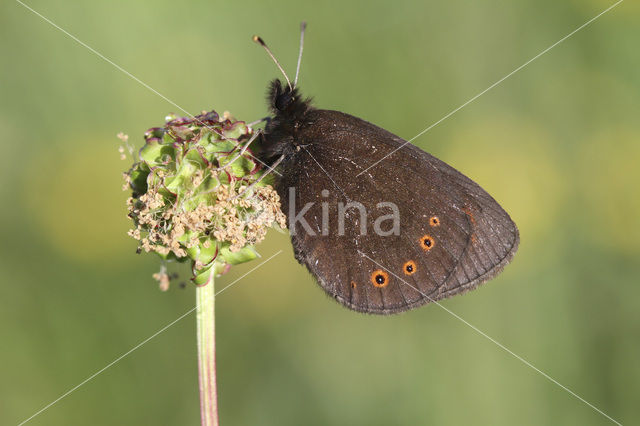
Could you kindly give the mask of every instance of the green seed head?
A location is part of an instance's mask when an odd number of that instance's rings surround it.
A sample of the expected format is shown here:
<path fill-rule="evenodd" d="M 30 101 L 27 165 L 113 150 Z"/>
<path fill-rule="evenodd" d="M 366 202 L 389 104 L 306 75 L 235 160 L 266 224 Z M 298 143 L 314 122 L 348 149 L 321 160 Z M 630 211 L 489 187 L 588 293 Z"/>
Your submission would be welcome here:
<path fill-rule="evenodd" d="M 270 184 L 271 176 L 266 176 L 260 181 L 265 169 L 255 158 L 249 148 L 244 148 L 254 131 L 245 122 L 236 120 L 226 113 L 221 117 L 214 110 L 192 118 L 168 116 L 164 127 L 152 128 L 145 133 L 145 144 L 139 152 L 139 159 L 124 176 L 128 188 L 133 192 L 127 202 L 129 217 L 135 222 L 128 234 L 138 240 L 142 249 L 148 252 L 154 251 L 165 260 L 192 261 L 193 278 L 197 285 L 206 283 L 210 272 L 220 274 L 232 265 L 248 261 L 258 257 L 253 246 L 263 240 L 270 226 L 286 227 L 286 219 L 280 208 L 280 198 Z"/>

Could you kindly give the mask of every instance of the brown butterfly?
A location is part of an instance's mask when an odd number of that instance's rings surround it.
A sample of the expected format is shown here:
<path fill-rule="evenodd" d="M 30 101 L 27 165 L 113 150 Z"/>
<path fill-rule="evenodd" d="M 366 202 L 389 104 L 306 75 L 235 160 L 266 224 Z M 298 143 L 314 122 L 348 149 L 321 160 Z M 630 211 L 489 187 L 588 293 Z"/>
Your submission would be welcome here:
<path fill-rule="evenodd" d="M 509 216 L 495 200 L 477 184 L 450 166 L 397 136 L 362 119 L 340 112 L 313 108 L 309 99 L 303 99 L 296 88 L 304 35 L 303 23 L 296 79 L 292 84 L 261 38 L 254 37 L 267 51 L 285 76 L 286 84 L 277 79 L 272 81 L 268 93 L 268 102 L 273 115 L 267 122 L 262 139 L 261 160 L 280 172 L 275 185 L 289 222 L 292 241 L 297 260 L 306 266 L 329 295 L 348 308 L 374 314 L 387 314 L 400 312 L 472 289 L 497 275 L 514 256 L 519 242 L 518 229 Z"/>

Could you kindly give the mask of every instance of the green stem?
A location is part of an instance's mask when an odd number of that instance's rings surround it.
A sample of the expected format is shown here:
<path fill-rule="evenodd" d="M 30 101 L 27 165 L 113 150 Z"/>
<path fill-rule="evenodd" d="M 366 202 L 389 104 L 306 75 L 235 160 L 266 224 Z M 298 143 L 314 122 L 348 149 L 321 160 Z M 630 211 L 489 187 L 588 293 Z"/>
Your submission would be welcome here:
<path fill-rule="evenodd" d="M 202 426 L 218 426 L 219 422 L 218 417 L 216 374 L 215 343 L 215 294 L 214 285 L 215 267 L 212 267 L 209 279 L 206 284 L 196 287 L 196 307 L 199 384 L 201 415 L 201 422 Z"/>

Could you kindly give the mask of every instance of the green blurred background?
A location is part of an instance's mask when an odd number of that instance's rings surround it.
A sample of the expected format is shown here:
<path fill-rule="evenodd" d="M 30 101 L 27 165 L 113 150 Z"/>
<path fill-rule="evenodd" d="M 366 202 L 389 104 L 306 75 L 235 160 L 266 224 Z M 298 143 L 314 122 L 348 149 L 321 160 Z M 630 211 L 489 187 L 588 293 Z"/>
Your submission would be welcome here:
<path fill-rule="evenodd" d="M 498 278 L 475 292 L 444 301 L 444 305 L 622 423 L 638 423 L 640 390 L 640 196 L 640 55 L 640 5 L 627 0 L 414 142 L 469 175 L 499 200 L 520 227 L 522 243 L 512 265 Z M 136 244 L 129 236 L 120 175 L 131 163 L 119 161 L 117 132 L 124 131 L 138 147 L 146 128 L 162 124 L 165 113 L 180 111 L 13 0 L 0 4 L 0 139 L 0 236 L 0 425 L 17 424 L 194 306 L 194 288 L 161 293 L 150 276 L 160 265 L 154 255 L 134 255 Z M 254 32 L 263 36 L 290 73 L 295 68 L 300 20 L 309 21 L 300 85 L 323 108 L 344 110 L 409 139 L 609 6 L 613 1 L 433 1 L 251 2 L 98 0 L 85 2 L 31 0 L 29 5 L 191 113 L 213 108 L 250 121 L 265 116 L 265 84 L 279 74 L 264 52 L 249 39 Z M 222 425 L 462 425 L 612 424 L 604 417 L 433 304 L 400 316 L 381 318 L 354 313 L 329 300 L 295 259 L 286 235 L 275 232 L 258 248 L 265 259 L 280 249 L 285 251 L 220 295 L 217 306 L 218 358 Z M 194 318 L 191 314 L 28 423 L 32 425 L 195 425 L 199 423 Z M 259 264 L 240 265 L 216 282 L 220 289 Z"/>

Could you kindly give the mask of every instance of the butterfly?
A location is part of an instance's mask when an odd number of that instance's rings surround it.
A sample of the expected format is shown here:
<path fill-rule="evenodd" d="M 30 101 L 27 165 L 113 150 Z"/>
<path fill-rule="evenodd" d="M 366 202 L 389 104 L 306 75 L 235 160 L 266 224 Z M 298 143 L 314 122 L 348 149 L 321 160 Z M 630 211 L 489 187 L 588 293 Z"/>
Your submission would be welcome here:
<path fill-rule="evenodd" d="M 303 22 L 296 76 L 293 84 L 262 39 L 254 35 L 254 40 L 263 46 L 285 77 L 286 82 L 275 79 L 270 83 L 267 99 L 272 116 L 268 118 L 262 136 L 260 160 L 269 166 L 269 172 L 276 170 L 275 188 L 281 199 L 283 212 L 287 215 L 295 257 L 315 278 L 325 292 L 348 309 L 374 314 L 389 314 L 401 312 L 473 289 L 500 273 L 513 257 L 519 244 L 518 228 L 504 209 L 479 185 L 452 167 L 401 138 L 369 122 L 342 112 L 317 109 L 308 98 L 302 97 L 297 87 L 305 28 Z"/>

